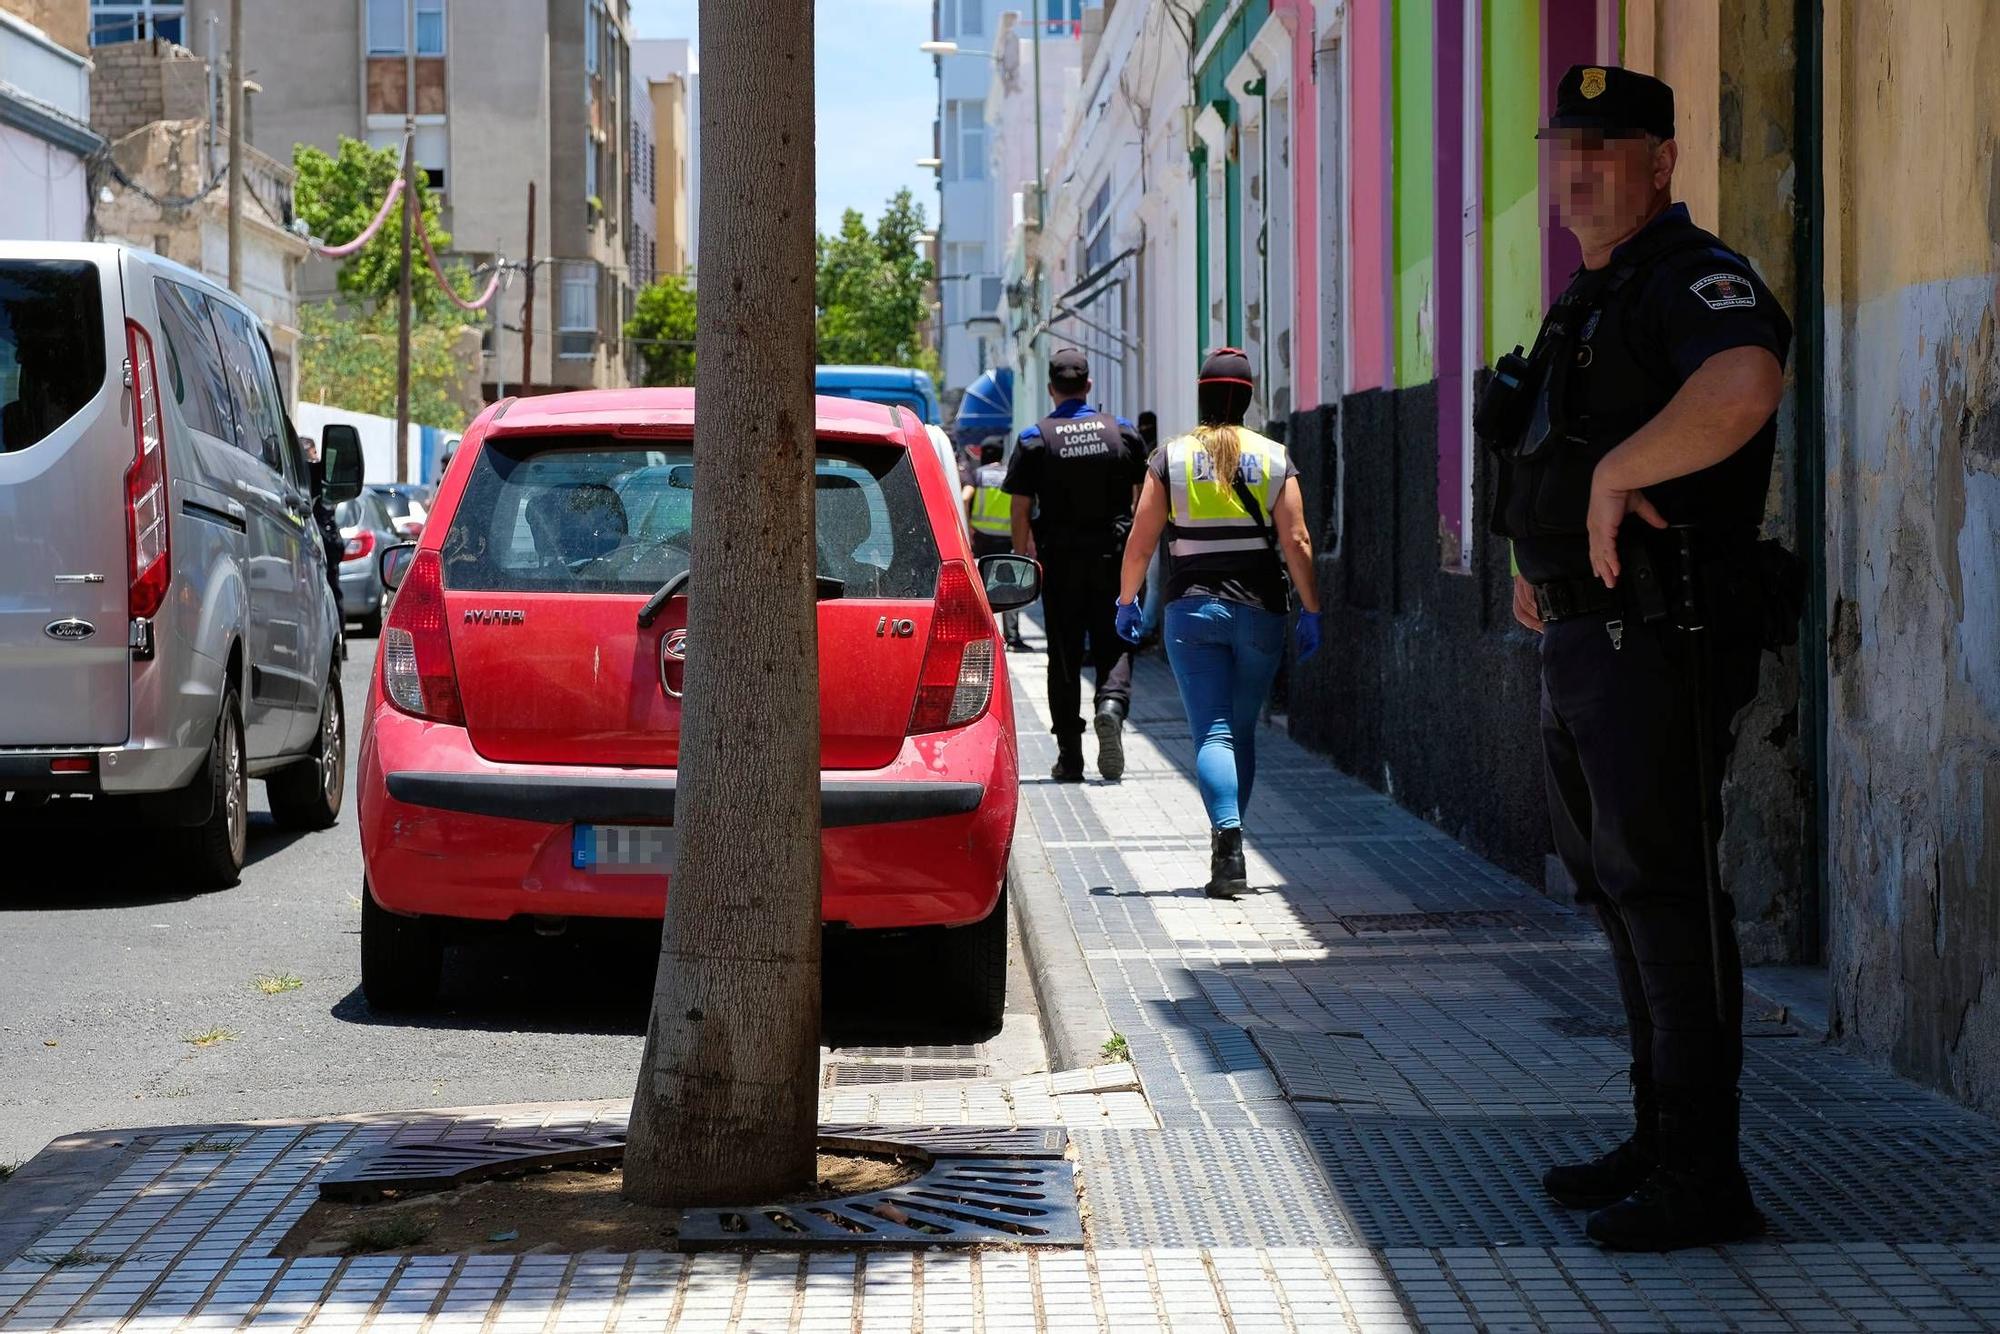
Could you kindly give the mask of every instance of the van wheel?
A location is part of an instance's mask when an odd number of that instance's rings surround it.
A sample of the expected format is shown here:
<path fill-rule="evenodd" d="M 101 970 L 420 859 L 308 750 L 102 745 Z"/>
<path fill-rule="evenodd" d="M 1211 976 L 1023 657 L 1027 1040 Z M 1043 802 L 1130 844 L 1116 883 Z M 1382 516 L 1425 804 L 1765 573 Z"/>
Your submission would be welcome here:
<path fill-rule="evenodd" d="M 322 702 L 318 735 L 307 757 L 269 777 L 266 787 L 275 823 L 282 829 L 313 831 L 332 827 L 338 820 L 344 797 L 346 753 L 343 700 L 337 671 L 329 676 Z"/>
<path fill-rule="evenodd" d="M 1004 886 L 990 914 L 978 923 L 943 930 L 939 949 L 934 956 L 933 978 L 947 1012 L 966 1033 L 966 1040 L 983 1041 L 999 1033 L 1004 1021 L 1008 942 L 1008 900 Z"/>
<path fill-rule="evenodd" d="M 232 686 L 225 691 L 213 739 L 203 771 L 193 781 L 210 786 L 209 817 L 199 825 L 180 832 L 181 859 L 185 872 L 198 888 L 228 888 L 237 885 L 247 856 L 248 782 L 240 702 L 237 690 Z"/>
<path fill-rule="evenodd" d="M 442 933 L 436 919 L 398 916 L 380 907 L 364 883 L 361 938 L 362 990 L 371 1009 L 387 1012 L 422 1009 L 434 1004 L 441 980 L 443 950 Z"/>

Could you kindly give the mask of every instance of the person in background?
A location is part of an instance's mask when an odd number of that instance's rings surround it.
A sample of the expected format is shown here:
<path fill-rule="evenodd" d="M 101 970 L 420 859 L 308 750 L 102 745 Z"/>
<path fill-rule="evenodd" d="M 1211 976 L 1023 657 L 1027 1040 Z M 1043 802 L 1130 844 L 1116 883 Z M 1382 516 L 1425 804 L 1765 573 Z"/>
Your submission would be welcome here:
<path fill-rule="evenodd" d="M 1013 551 L 1011 508 L 1011 499 L 1004 490 L 1006 470 L 1002 461 L 1005 450 L 1004 437 L 991 437 L 981 444 L 978 465 L 961 493 L 972 534 L 972 545 L 975 558 L 991 554 L 1005 554 Z M 1018 611 L 1007 611 L 1002 616 L 1003 632 L 1007 649 L 1019 652 L 1030 651 L 1020 632 Z"/>
<path fill-rule="evenodd" d="M 1048 359 L 1053 412 L 1020 434 L 1006 473 L 1015 552 L 1041 560 L 1044 571 L 1042 602 L 1048 635 L 1048 701 L 1060 754 L 1051 776 L 1060 783 L 1084 780 L 1080 683 L 1087 641 L 1096 679 L 1094 707 L 1099 773 L 1116 782 L 1124 771 L 1122 730 L 1129 706 L 1132 655 L 1114 626 L 1112 602 L 1119 581 L 1118 554 L 1130 527 L 1134 497 L 1145 469 L 1144 447 L 1134 424 L 1089 406 L 1090 376 L 1083 352 L 1064 347 Z"/>
<path fill-rule="evenodd" d="M 1300 661 L 1317 651 L 1320 631 L 1312 552 L 1295 471 L 1284 446 L 1243 426 L 1253 387 L 1248 357 L 1238 349 L 1222 348 L 1208 355 L 1199 374 L 1197 428 L 1156 452 L 1150 462 L 1123 559 L 1116 617 L 1118 632 L 1136 641 L 1142 616 L 1137 601 L 1149 562 L 1164 533 L 1173 560 L 1166 590 L 1165 643 L 1196 748 L 1196 778 L 1211 827 L 1211 870 L 1206 892 L 1212 898 L 1231 898 L 1248 887 L 1242 840 L 1242 813 L 1250 798 L 1255 772 L 1255 736 L 1262 707 L 1283 657 L 1288 606 L 1285 572 L 1288 567 L 1301 605 L 1295 634 Z"/>
<path fill-rule="evenodd" d="M 1141 653 L 1149 653 L 1158 646 L 1165 603 L 1164 586 L 1168 558 L 1163 550 L 1157 548 L 1148 569 L 1145 590 L 1142 599 L 1142 613 L 1137 650 Z M 1149 462 L 1158 448 L 1158 426 L 1156 413 L 1145 409 L 1138 416 L 1138 428 Z"/>

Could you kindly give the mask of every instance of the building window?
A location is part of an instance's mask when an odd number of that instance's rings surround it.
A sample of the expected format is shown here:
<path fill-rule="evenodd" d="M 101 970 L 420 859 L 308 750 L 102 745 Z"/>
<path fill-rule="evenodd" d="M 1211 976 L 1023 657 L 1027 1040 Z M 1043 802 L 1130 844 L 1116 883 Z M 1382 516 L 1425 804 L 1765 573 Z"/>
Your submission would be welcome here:
<path fill-rule="evenodd" d="M 597 199 L 599 195 L 599 158 L 598 147 L 594 139 L 586 131 L 586 142 L 583 157 L 585 172 L 585 194 L 587 199 Z"/>
<path fill-rule="evenodd" d="M 984 180 L 986 173 L 985 150 L 985 105 L 983 99 L 953 99 L 946 104 L 945 148 L 948 159 L 945 166 L 945 175 L 948 180 Z"/>
<path fill-rule="evenodd" d="M 407 27 L 407 13 L 406 0 L 367 0 L 367 38 L 369 55 L 401 55 L 406 53 Z"/>
<path fill-rule="evenodd" d="M 1081 268 L 1084 274 L 1094 273 L 1109 260 L 1111 253 L 1111 229 L 1109 224 L 1111 184 L 1108 176 L 1100 184 L 1087 211 L 1084 228 L 1085 244 Z"/>
<path fill-rule="evenodd" d="M 585 68 L 587 74 L 594 75 L 598 73 L 600 66 L 600 32 L 599 5 L 593 0 L 586 8 L 584 37 L 585 53 Z"/>
<path fill-rule="evenodd" d="M 415 15 L 416 39 L 416 53 L 420 56 L 442 56 L 445 52 L 445 0 L 417 0 Z"/>
<path fill-rule="evenodd" d="M 92 0 L 90 44 L 97 45 L 142 40 L 155 37 L 178 43 L 185 41 L 185 5 L 183 0 Z"/>
<path fill-rule="evenodd" d="M 593 263 L 575 263 L 564 267 L 559 290 L 557 353 L 562 358 L 586 358 L 594 356 L 598 332 L 597 309 L 597 269 Z"/>
<path fill-rule="evenodd" d="M 983 31 L 983 0 L 959 0 L 959 33 L 963 35 L 980 35 Z"/>

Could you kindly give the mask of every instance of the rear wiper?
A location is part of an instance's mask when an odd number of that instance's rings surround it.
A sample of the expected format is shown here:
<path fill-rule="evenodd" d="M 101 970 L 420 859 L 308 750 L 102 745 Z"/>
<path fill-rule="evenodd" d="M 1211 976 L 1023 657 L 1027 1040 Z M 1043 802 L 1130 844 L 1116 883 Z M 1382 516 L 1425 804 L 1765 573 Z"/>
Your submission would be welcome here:
<path fill-rule="evenodd" d="M 651 596 L 638 613 L 637 623 L 640 628 L 648 628 L 664 607 L 690 579 L 691 570 L 684 570 L 671 578 Z M 845 581 L 824 575 L 816 575 L 816 600 L 837 600 L 845 595 Z"/>

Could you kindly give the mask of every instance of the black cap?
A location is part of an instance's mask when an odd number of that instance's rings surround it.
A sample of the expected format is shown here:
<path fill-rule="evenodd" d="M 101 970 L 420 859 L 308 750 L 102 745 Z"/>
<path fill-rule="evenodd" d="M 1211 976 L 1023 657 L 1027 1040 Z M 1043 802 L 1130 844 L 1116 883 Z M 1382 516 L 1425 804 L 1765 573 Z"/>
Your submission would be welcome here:
<path fill-rule="evenodd" d="M 1615 66 L 1580 65 L 1571 67 L 1558 85 L 1555 109 L 1537 138 L 1555 137 L 1550 132 L 1579 129 L 1611 134 L 1641 132 L 1666 140 L 1675 137 L 1674 97 L 1670 86 L 1654 77 Z"/>
<path fill-rule="evenodd" d="M 1089 382 L 1089 371 L 1087 359 L 1081 350 L 1074 348 L 1062 348 L 1053 353 L 1049 360 L 1049 380 L 1051 385 L 1067 388 L 1081 388 Z"/>
<path fill-rule="evenodd" d="M 1240 349 L 1225 347 L 1210 352 L 1204 361 L 1199 374 L 1199 384 L 1224 383 L 1238 384 L 1248 387 L 1253 386 L 1252 369 L 1246 353 Z"/>

